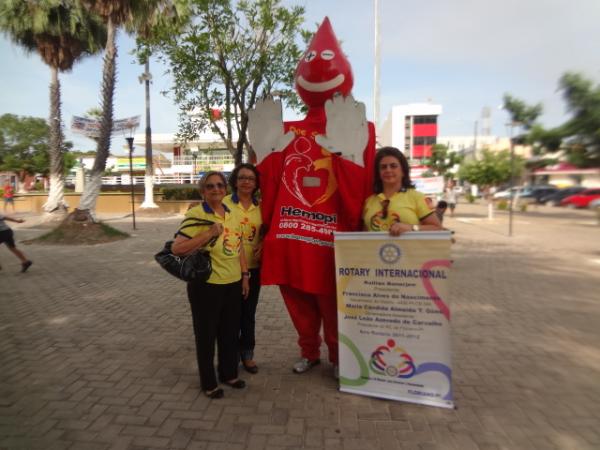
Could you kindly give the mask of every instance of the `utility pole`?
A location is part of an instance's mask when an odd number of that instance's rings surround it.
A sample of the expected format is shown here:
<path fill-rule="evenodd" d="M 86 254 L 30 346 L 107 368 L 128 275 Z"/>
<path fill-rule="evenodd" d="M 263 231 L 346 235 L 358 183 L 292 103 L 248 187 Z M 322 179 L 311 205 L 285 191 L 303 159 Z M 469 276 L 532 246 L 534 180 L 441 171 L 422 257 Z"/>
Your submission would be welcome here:
<path fill-rule="evenodd" d="M 379 125 L 380 101 L 380 44 L 379 21 L 379 0 L 374 0 L 374 42 L 374 91 L 373 95 L 374 99 L 374 103 L 373 107 L 374 111 L 374 122 L 376 133 Z"/>

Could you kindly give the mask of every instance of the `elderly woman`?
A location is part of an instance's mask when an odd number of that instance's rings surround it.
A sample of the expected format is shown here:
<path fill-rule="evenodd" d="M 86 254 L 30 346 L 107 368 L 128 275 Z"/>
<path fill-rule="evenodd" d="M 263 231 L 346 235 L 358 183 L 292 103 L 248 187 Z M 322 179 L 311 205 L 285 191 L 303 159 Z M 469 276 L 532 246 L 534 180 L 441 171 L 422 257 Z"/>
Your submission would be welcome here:
<path fill-rule="evenodd" d="M 240 227 L 230 210 L 223 202 L 226 192 L 226 179 L 221 172 L 207 172 L 200 181 L 200 191 L 203 199 L 202 203 L 188 210 L 176 236 L 172 249 L 173 254 L 182 256 L 200 249 L 210 252 L 212 264 L 212 273 L 206 282 L 193 281 L 188 283 L 187 289 L 192 315 L 197 357 L 201 386 L 206 396 L 214 399 L 223 397 L 224 391 L 219 388 L 213 362 L 216 342 L 218 350 L 218 380 L 233 388 L 240 389 L 245 387 L 245 382 L 238 378 L 237 370 L 238 362 L 238 337 L 240 317 L 240 297 L 249 295 L 249 277 L 244 252 L 240 251 L 242 246 Z M 198 219 L 212 222 L 212 225 L 198 224 Z"/>
<path fill-rule="evenodd" d="M 241 298 L 241 315 L 239 339 L 239 348 L 241 361 L 245 370 L 252 374 L 258 373 L 258 367 L 254 359 L 255 337 L 255 317 L 260 289 L 260 259 L 262 247 L 261 225 L 262 221 L 260 205 L 256 194 L 258 190 L 259 176 L 257 169 L 251 164 L 244 163 L 236 167 L 229 178 L 232 194 L 224 198 L 224 202 L 236 217 L 240 224 L 246 261 L 250 275 L 249 283 L 250 287 L 249 294 L 246 299 Z"/>
<path fill-rule="evenodd" d="M 415 190 L 410 178 L 410 168 L 405 157 L 396 147 L 384 147 L 378 151 L 375 158 L 374 193 L 366 200 L 363 210 L 363 222 L 366 231 L 388 231 L 390 235 L 396 236 L 409 231 L 435 231 L 443 229 L 437 217 L 425 201 L 425 196 Z"/>

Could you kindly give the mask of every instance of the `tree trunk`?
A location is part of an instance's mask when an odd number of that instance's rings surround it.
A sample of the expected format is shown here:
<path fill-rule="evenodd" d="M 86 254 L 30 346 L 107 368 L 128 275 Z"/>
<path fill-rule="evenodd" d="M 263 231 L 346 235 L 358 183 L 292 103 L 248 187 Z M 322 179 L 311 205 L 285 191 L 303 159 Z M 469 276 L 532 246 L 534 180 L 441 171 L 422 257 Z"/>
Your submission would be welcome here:
<path fill-rule="evenodd" d="M 145 141 L 145 179 L 144 177 L 145 192 L 144 201 L 139 207 L 143 209 L 156 209 L 159 207 L 154 203 L 153 192 L 153 178 L 154 172 L 153 165 L 152 142 L 150 108 L 150 83 L 149 56 L 145 63 L 145 106 L 146 118 Z"/>
<path fill-rule="evenodd" d="M 115 42 L 117 30 L 110 16 L 107 25 L 107 38 L 106 51 L 104 59 L 102 86 L 102 115 L 100 127 L 100 133 L 97 143 L 97 150 L 93 168 L 90 174 L 89 181 L 86 185 L 80 201 L 79 211 L 87 211 L 91 219 L 95 221 L 95 211 L 97 199 L 100 192 L 102 181 L 101 179 L 106 166 L 106 163 L 109 153 L 113 123 L 113 101 L 116 78 L 116 62 L 117 50 Z"/>
<path fill-rule="evenodd" d="M 60 82 L 58 76 L 58 69 L 52 66 L 51 70 L 52 78 L 50 86 L 50 117 L 49 121 L 50 135 L 49 157 L 50 161 L 49 176 L 50 174 L 50 188 L 47 201 L 42 208 L 48 213 L 55 213 L 62 215 L 67 211 L 67 205 L 64 200 L 64 172 L 63 149 L 63 142 L 60 93 Z"/>

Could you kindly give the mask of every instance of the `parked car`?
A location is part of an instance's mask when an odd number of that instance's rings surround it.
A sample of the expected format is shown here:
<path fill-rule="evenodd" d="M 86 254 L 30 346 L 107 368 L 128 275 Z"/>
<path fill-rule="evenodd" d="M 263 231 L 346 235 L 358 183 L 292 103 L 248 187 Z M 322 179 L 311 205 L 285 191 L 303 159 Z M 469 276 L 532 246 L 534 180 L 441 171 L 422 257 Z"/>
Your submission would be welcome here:
<path fill-rule="evenodd" d="M 574 186 L 572 187 L 568 187 L 546 195 L 542 196 L 539 202 L 543 204 L 548 204 L 552 206 L 560 206 L 560 201 L 569 196 L 577 194 L 585 190 L 587 188 L 580 186 Z"/>
<path fill-rule="evenodd" d="M 600 198 L 600 188 L 594 188 L 592 189 L 587 189 L 577 194 L 569 196 L 565 198 L 560 202 L 561 206 L 565 206 L 579 208 L 587 208 L 592 201 Z"/>
<path fill-rule="evenodd" d="M 509 199 L 510 197 L 510 192 L 511 188 L 500 191 L 499 191 L 493 194 L 493 198 L 498 200 L 501 199 Z M 519 187 L 514 187 L 512 188 L 513 192 L 513 198 L 517 196 L 517 192 L 518 193 L 522 192 L 523 188 Z"/>
<path fill-rule="evenodd" d="M 591 209 L 600 209 L 600 199 L 596 199 L 591 202 L 590 203 L 588 207 Z"/>
<path fill-rule="evenodd" d="M 549 185 L 532 185 L 534 186 L 529 186 L 523 189 L 523 191 L 519 194 L 519 198 L 526 202 L 541 203 L 541 198 L 544 196 L 555 193 L 559 190 L 557 187 Z"/>

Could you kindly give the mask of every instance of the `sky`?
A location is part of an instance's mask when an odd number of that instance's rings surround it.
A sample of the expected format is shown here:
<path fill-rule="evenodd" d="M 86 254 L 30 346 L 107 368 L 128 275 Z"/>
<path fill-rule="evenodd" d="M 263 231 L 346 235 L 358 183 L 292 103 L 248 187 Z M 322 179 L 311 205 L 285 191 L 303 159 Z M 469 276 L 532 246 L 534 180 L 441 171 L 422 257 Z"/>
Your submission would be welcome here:
<path fill-rule="evenodd" d="M 539 120 L 546 126 L 557 126 L 569 117 L 558 88 L 558 78 L 567 71 L 580 72 L 595 83 L 600 83 L 600 0 L 430 0 L 426 2 L 401 0 L 379 0 L 381 56 L 380 75 L 380 126 L 395 104 L 430 102 L 443 105 L 443 113 L 439 120 L 439 135 L 472 135 L 475 121 L 480 121 L 483 107 L 491 109 L 491 134 L 506 136 L 507 113 L 499 108 L 504 93 L 509 93 L 531 104 L 541 102 L 545 111 Z M 354 97 L 366 105 L 368 119 L 373 120 L 374 53 L 374 0 L 282 0 L 285 5 L 299 5 L 305 8 L 305 28 L 315 32 L 324 17 L 328 16 L 354 71 Z M 0 57 L 4 62 L 0 71 L 0 112 L 48 118 L 50 71 L 36 54 L 27 54 L 2 35 L 0 39 Z M 102 58 L 96 55 L 79 62 L 70 73 L 61 74 L 62 111 L 66 137 L 74 142 L 76 150 L 91 150 L 96 147 L 91 140 L 71 133 L 68 129 L 73 115 L 84 115 L 90 108 L 99 106 Z M 118 40 L 119 53 L 114 118 L 142 115 L 141 133 L 144 126 L 144 89 L 137 79 L 143 71 L 131 55 L 133 40 L 120 33 Z M 168 90 L 172 81 L 165 68 L 152 60 L 151 123 L 153 133 L 173 133 L 177 131 L 178 108 L 160 92 Z M 124 153 L 124 137 L 115 134 L 111 151 L 117 154 Z M 293 119 L 293 114 L 285 112 L 285 119 Z"/>

